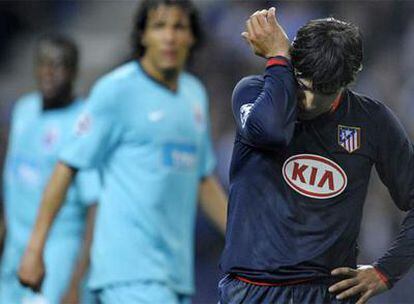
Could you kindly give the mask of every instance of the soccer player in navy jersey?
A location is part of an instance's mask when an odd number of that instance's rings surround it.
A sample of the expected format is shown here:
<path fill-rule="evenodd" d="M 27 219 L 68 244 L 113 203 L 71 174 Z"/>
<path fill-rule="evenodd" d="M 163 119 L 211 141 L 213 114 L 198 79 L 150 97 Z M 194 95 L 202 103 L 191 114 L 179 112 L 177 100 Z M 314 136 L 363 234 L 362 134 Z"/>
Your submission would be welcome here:
<path fill-rule="evenodd" d="M 277 20 L 273 9 L 256 12 L 248 19 L 246 32 L 242 34 L 257 55 L 267 58 L 268 62 L 263 76 L 247 76 L 237 84 L 232 97 L 234 116 L 237 128 L 230 173 L 230 192 L 226 242 L 220 266 L 227 274 L 219 283 L 220 303 L 365 303 L 371 297 L 392 287 L 410 267 L 414 260 L 414 148 L 398 119 L 384 103 L 354 92 L 346 87 L 355 79 L 362 66 L 362 43 L 359 29 L 354 25 L 331 18 L 310 21 L 299 30 L 292 46 Z M 399 234 L 392 246 L 382 257 L 371 265 L 357 267 L 357 238 L 359 233 L 363 207 L 372 166 L 375 166 L 383 182 L 388 188 L 396 205 L 407 213 Z"/>

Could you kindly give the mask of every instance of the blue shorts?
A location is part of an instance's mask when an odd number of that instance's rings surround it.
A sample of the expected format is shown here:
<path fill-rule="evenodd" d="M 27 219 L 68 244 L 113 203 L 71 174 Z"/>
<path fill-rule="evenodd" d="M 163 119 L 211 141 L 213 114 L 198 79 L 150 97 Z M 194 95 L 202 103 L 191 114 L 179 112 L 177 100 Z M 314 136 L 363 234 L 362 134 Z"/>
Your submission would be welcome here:
<path fill-rule="evenodd" d="M 150 281 L 133 281 L 135 282 L 121 283 L 105 286 L 105 287 L 97 291 L 97 296 L 100 304 L 159 304 L 191 304 L 190 296 L 176 293 L 176 292 L 163 283 Z"/>
<path fill-rule="evenodd" d="M 239 304 L 243 303 L 256 304 L 272 304 L 276 303 L 291 304 L 353 304 L 357 302 L 357 298 L 352 298 L 345 300 L 337 300 L 334 295 L 329 292 L 328 289 L 331 284 L 320 284 L 311 282 L 285 286 L 261 286 L 248 283 L 239 280 L 230 275 L 226 275 L 219 283 L 219 295 L 220 299 L 219 304 Z"/>

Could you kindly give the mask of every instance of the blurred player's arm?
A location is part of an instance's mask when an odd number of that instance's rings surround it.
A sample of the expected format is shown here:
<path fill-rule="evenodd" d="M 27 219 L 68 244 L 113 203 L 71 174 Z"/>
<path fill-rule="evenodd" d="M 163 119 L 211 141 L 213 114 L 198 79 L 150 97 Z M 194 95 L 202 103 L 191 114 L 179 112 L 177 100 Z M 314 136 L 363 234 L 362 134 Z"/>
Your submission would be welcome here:
<path fill-rule="evenodd" d="M 45 271 L 43 257 L 43 252 L 48 233 L 54 220 L 64 201 L 69 187 L 76 174 L 76 170 L 60 162 L 56 166 L 44 192 L 39 212 L 29 242 L 22 259 L 18 275 L 21 283 L 25 286 L 27 286 L 36 291 L 40 290 Z"/>
<path fill-rule="evenodd" d="M 253 146 L 267 148 L 286 146 L 292 139 L 296 117 L 296 83 L 293 68 L 289 61 L 289 41 L 282 27 L 277 23 L 274 8 L 266 11 L 257 12 L 251 16 L 247 22 L 247 31 L 242 34 L 256 54 L 269 59 L 263 80 L 256 77 L 248 77 L 241 80 L 235 88 L 232 96 L 233 112 L 236 121 L 238 132 L 244 142 Z"/>
<path fill-rule="evenodd" d="M 382 182 L 386 185 L 396 205 L 403 211 L 408 211 L 401 225 L 400 232 L 387 252 L 371 266 L 366 266 L 355 270 L 347 268 L 334 269 L 333 274 L 342 275 L 349 275 L 351 278 L 336 284 L 335 292 L 342 291 L 338 296 L 342 299 L 359 293 L 363 294 L 357 304 L 365 303 L 369 298 L 392 287 L 410 268 L 414 263 L 414 148 L 407 134 L 398 119 L 385 105 L 377 117 L 378 125 L 376 129 L 381 131 L 377 138 L 378 146 L 377 157 L 375 165 Z"/>
<path fill-rule="evenodd" d="M 82 249 L 73 273 L 69 286 L 61 301 L 62 304 L 67 303 L 79 303 L 80 298 L 80 294 L 79 294 L 82 281 L 84 277 L 89 266 L 90 260 L 90 250 L 92 242 L 94 225 L 95 221 L 96 212 L 97 204 L 95 203 L 88 207 L 86 225 L 85 233 L 83 241 Z"/>
<path fill-rule="evenodd" d="M 2 257 L 4 245 L 6 232 L 5 223 L 5 219 L 4 210 L 2 210 L 0 218 L 0 258 Z"/>
<path fill-rule="evenodd" d="M 218 229 L 224 234 L 226 229 L 227 211 L 227 197 L 223 189 L 215 177 L 210 176 L 203 179 L 200 184 L 199 199 L 201 207 L 203 211 Z"/>

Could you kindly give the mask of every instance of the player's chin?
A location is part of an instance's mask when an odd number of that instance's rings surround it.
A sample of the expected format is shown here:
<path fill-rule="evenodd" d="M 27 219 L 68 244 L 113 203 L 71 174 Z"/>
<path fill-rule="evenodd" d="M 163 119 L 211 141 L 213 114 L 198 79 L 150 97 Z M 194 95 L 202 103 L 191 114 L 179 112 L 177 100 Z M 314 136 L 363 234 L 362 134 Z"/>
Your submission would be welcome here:
<path fill-rule="evenodd" d="M 185 58 L 181 58 L 178 56 L 172 56 L 170 57 L 166 57 L 161 59 L 158 63 L 158 64 L 161 69 L 166 71 L 171 70 L 181 70 L 185 63 Z"/>
<path fill-rule="evenodd" d="M 159 66 L 163 73 L 166 74 L 174 74 L 178 73 L 181 69 L 181 65 L 179 63 L 175 62 L 164 62 Z"/>
<path fill-rule="evenodd" d="M 58 89 L 40 89 L 43 99 L 48 100 L 52 100 L 57 99 L 60 94 L 58 93 L 60 93 Z"/>

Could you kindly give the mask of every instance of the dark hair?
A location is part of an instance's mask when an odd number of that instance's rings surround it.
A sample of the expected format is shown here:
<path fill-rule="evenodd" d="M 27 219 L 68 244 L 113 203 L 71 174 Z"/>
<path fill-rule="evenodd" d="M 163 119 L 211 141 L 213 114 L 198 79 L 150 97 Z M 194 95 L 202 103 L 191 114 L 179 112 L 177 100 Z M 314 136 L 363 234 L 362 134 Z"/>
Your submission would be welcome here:
<path fill-rule="evenodd" d="M 46 34 L 42 36 L 37 40 L 36 49 L 36 56 L 38 56 L 41 49 L 43 47 L 46 45 L 52 45 L 64 51 L 64 64 L 69 68 L 76 72 L 78 68 L 79 62 L 79 51 L 75 41 L 65 35 L 53 33 L 55 34 Z"/>
<path fill-rule="evenodd" d="M 149 11 L 156 8 L 161 5 L 174 6 L 178 6 L 186 12 L 189 16 L 192 33 L 195 39 L 195 44 L 192 48 L 196 48 L 200 43 L 202 39 L 202 33 L 198 13 L 192 2 L 188 0 L 143 0 L 139 6 L 133 22 L 133 29 L 131 37 L 131 40 L 133 55 L 134 58 L 139 58 L 143 55 L 145 51 L 145 47 L 141 43 L 143 34 L 145 30 Z"/>
<path fill-rule="evenodd" d="M 313 20 L 300 28 L 290 50 L 293 65 L 296 71 L 298 77 L 308 79 L 312 81 L 312 89 L 317 93 L 329 95 L 337 92 L 341 87 L 345 87 L 350 83 L 355 80 L 357 74 L 362 68 L 362 61 L 363 57 L 361 33 L 355 25 L 332 18 Z"/>

